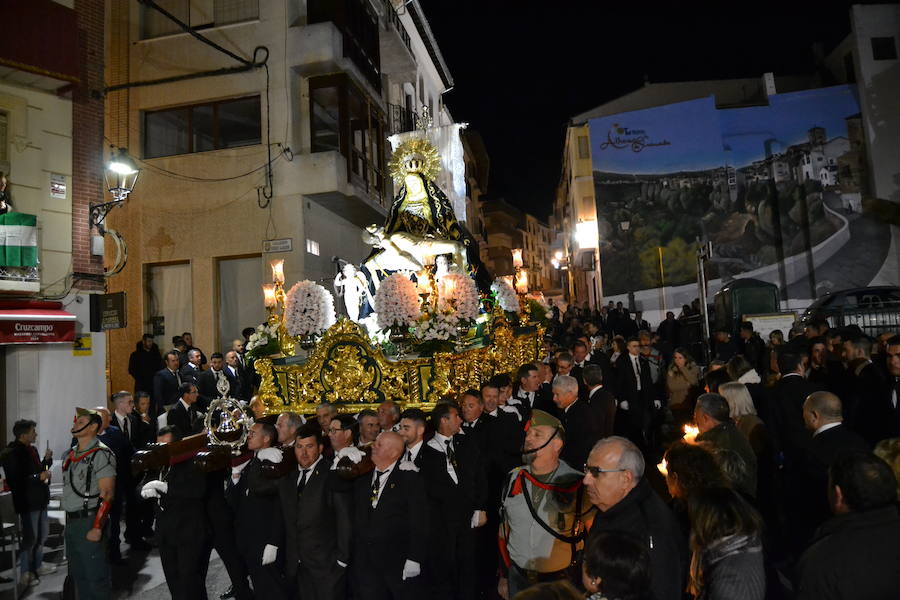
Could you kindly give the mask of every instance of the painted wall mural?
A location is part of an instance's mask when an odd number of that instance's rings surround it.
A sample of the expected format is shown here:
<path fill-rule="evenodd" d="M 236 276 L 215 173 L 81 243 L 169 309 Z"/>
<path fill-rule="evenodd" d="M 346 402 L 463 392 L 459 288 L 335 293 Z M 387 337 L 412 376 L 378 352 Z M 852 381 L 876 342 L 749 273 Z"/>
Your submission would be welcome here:
<path fill-rule="evenodd" d="M 861 214 L 860 185 L 866 172 L 858 101 L 853 86 L 839 86 L 770 96 L 768 106 L 717 109 L 712 97 L 594 119 L 589 122 L 600 234 L 604 296 L 694 283 L 696 239 L 714 242 L 713 278 L 754 277 L 779 284 L 784 298 L 813 298 L 827 290 L 869 285 L 876 276 L 890 247 L 890 228 Z M 864 267 L 853 257 L 868 257 Z"/>

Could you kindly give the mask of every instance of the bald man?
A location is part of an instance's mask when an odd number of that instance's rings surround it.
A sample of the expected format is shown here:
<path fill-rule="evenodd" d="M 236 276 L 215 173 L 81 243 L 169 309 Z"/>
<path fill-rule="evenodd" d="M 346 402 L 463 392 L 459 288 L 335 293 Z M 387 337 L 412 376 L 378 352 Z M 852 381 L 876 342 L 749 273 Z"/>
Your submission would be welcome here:
<path fill-rule="evenodd" d="M 398 433 L 382 432 L 372 446 L 372 460 L 376 466 L 372 473 L 358 477 L 353 487 L 355 544 L 354 563 L 351 568 L 355 570 L 358 584 L 356 588 L 359 600 L 380 600 L 384 598 L 405 599 L 420 598 L 421 570 L 426 554 L 427 537 L 418 529 L 428 518 L 425 492 L 422 480 L 415 465 L 399 460 L 404 450 L 404 441 Z"/>
<path fill-rule="evenodd" d="M 794 513 L 790 522 L 798 524 L 799 529 L 798 536 L 805 540 L 810 539 L 816 528 L 831 516 L 827 497 L 828 471 L 831 465 L 839 456 L 854 452 L 869 452 L 870 448 L 861 436 L 843 424 L 843 408 L 841 400 L 837 395 L 826 391 L 818 391 L 809 395 L 803 403 L 803 417 L 806 428 L 811 431 L 813 436 L 803 464 L 802 474 L 794 482 L 800 502 L 790 512 Z"/>

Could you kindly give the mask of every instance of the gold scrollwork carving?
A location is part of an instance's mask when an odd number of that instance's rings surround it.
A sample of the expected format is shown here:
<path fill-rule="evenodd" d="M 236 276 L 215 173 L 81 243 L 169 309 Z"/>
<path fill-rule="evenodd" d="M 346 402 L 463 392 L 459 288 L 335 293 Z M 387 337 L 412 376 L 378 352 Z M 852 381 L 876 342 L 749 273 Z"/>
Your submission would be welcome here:
<path fill-rule="evenodd" d="M 385 357 L 380 348 L 373 345 L 358 324 L 342 318 L 325 332 L 303 364 L 284 364 L 282 360 L 266 358 L 255 361 L 255 367 L 261 376 L 259 395 L 267 414 L 277 414 L 284 411 L 312 414 L 319 403 L 326 401 L 336 403 L 340 412 L 355 413 L 366 408 L 375 408 L 383 399 L 395 400 L 404 407 L 418 407 L 429 411 L 443 395 L 455 395 L 469 388 L 478 388 L 482 381 L 497 373 L 513 373 L 521 364 L 538 359 L 542 329 L 516 335 L 510 327 L 503 325 L 494 328 L 492 345 L 456 353 L 438 353 L 434 356 L 392 361 Z"/>

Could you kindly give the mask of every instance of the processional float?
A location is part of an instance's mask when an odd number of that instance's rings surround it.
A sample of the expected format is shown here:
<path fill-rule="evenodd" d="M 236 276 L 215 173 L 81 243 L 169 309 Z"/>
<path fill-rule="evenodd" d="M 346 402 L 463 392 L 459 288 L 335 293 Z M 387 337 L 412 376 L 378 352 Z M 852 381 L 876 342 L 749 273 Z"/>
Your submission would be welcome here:
<path fill-rule="evenodd" d="M 344 302 L 347 316 L 336 318 L 333 294 L 314 281 L 299 281 L 286 290 L 283 260 L 272 261 L 273 282 L 262 287 L 268 318 L 251 336 L 246 352 L 260 378 L 258 404 L 252 407 L 257 417 L 288 412 L 311 415 L 321 402 L 331 402 L 341 413 L 356 413 L 390 399 L 404 408 L 432 409 L 441 398 L 453 398 L 499 373 L 512 374 L 522 364 L 535 361 L 541 354 L 545 309 L 542 298 L 528 295 L 528 273 L 514 251 L 515 276 L 491 280 L 480 260 L 474 239 L 457 220 L 451 203 L 434 180 L 441 167 L 440 153 L 423 130 L 398 144 L 389 165 L 391 175 L 399 187 L 384 225 L 365 228 L 364 239 L 373 249 L 360 264 L 344 263 L 334 285 Z M 153 448 L 135 458 L 135 468 L 151 468 L 192 455 L 205 470 L 223 468 L 242 447 L 252 419 L 223 388 L 206 415 L 206 432 L 177 443 Z"/>

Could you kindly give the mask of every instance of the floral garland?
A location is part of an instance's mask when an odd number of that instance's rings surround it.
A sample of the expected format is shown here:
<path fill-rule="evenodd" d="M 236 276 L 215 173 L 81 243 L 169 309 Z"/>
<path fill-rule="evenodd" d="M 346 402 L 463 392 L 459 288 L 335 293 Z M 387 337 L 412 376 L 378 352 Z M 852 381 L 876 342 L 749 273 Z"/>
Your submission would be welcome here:
<path fill-rule="evenodd" d="M 409 278 L 400 273 L 394 273 L 382 281 L 374 297 L 374 306 L 377 316 L 377 323 L 380 329 L 387 329 L 396 327 L 407 328 L 415 324 L 421 313 L 419 299 L 416 286 Z"/>
<path fill-rule="evenodd" d="M 460 273 L 448 273 L 441 277 L 438 310 L 442 313 L 449 313 L 455 321 L 454 325 L 468 325 L 475 321 L 478 316 L 480 305 L 480 298 L 473 278 Z M 449 293 L 444 292 L 449 289 Z"/>
<path fill-rule="evenodd" d="M 442 311 L 438 311 L 420 321 L 415 330 L 415 334 L 418 340 L 422 342 L 450 340 L 456 336 L 456 332 L 457 318 L 451 314 Z"/>
<path fill-rule="evenodd" d="M 296 337 L 320 334 L 335 323 L 334 299 L 331 293 L 322 286 L 308 280 L 304 280 L 293 285 L 286 295 L 284 323 L 288 335 Z"/>
<path fill-rule="evenodd" d="M 246 347 L 247 357 L 254 359 L 278 353 L 280 350 L 278 345 L 277 332 L 277 326 L 264 323 L 257 326 L 253 334 L 250 335 Z"/>
<path fill-rule="evenodd" d="M 491 286 L 491 290 L 496 294 L 497 300 L 502 310 L 508 312 L 518 312 L 520 307 L 518 297 L 515 291 L 511 285 L 503 279 L 496 278 Z"/>

